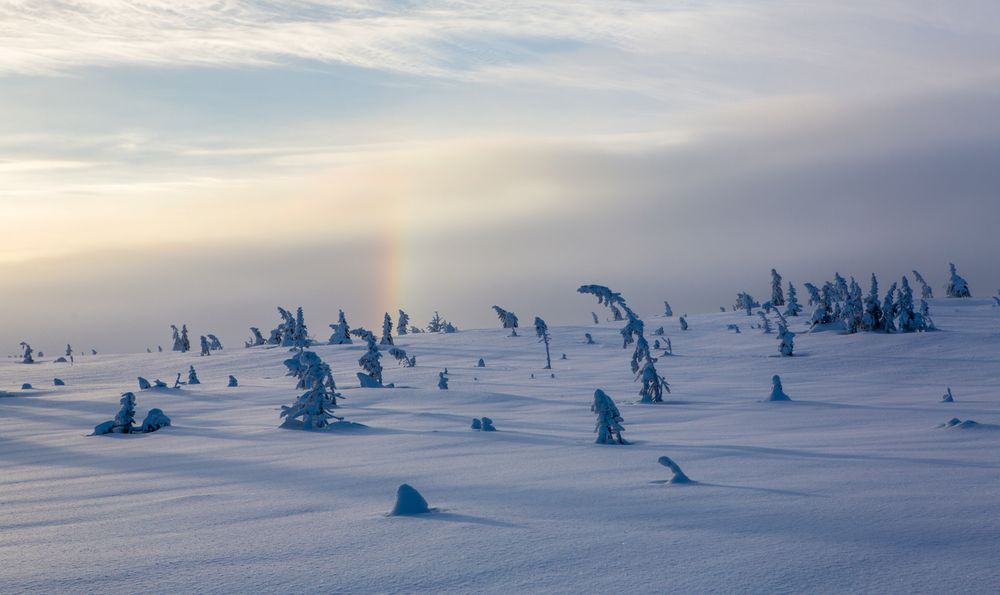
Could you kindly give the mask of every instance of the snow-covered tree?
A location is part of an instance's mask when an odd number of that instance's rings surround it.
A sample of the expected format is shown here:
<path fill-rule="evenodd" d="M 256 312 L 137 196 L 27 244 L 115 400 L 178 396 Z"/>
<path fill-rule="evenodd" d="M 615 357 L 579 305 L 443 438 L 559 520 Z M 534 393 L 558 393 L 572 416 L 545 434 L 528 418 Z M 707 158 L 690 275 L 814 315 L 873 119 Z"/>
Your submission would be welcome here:
<path fill-rule="evenodd" d="M 210 350 L 223 350 L 223 346 L 222 346 L 221 342 L 216 335 L 212 334 L 208 334 L 207 337 L 209 341 Z"/>
<path fill-rule="evenodd" d="M 587 344 L 595 344 L 595 343 L 591 334 L 589 333 L 585 333 L 586 343 Z"/>
<path fill-rule="evenodd" d="M 805 282 L 804 286 L 807 290 L 810 296 L 808 303 L 809 306 L 819 305 L 822 301 L 821 296 L 819 290 L 816 286 L 811 283 Z"/>
<path fill-rule="evenodd" d="M 680 327 L 682 331 L 686 331 L 689 330 L 689 326 L 685 316 L 681 315 L 679 318 Z"/>
<path fill-rule="evenodd" d="M 282 407 L 280 417 L 284 418 L 283 427 L 294 427 L 293 422 L 300 421 L 302 429 L 321 429 L 327 427 L 330 419 L 342 420 L 343 418 L 332 414 L 331 410 L 337 408 L 337 392 L 330 367 L 313 351 L 303 351 L 283 363 L 288 369 L 287 375 L 299 379 L 295 388 L 306 391 L 299 396 L 294 404 Z"/>
<path fill-rule="evenodd" d="M 878 282 L 874 272 L 871 277 L 871 284 L 869 292 L 863 303 L 862 327 L 868 331 L 882 330 L 883 323 L 878 288 Z"/>
<path fill-rule="evenodd" d="M 434 315 L 430 321 L 427 326 L 427 331 L 431 333 L 439 333 L 443 331 L 444 322 L 440 315 L 438 311 L 434 311 Z"/>
<path fill-rule="evenodd" d="M 34 361 L 33 354 L 33 350 L 30 345 L 25 342 L 21 342 L 20 346 L 22 349 L 22 363 L 27 364 L 33 364 L 35 360 Z"/>
<path fill-rule="evenodd" d="M 364 370 L 365 374 L 359 374 L 359 377 L 365 375 L 380 387 L 383 383 L 382 366 L 380 362 L 381 354 L 378 349 L 375 335 L 370 331 L 359 326 L 351 331 L 353 335 L 363 339 L 367 345 L 367 350 L 358 361 L 359 366 Z"/>
<path fill-rule="evenodd" d="M 546 352 L 546 365 L 544 369 L 551 369 L 551 362 L 549 345 L 550 341 L 550 335 L 546 324 L 544 320 L 536 316 L 534 322 L 536 334 L 540 341 L 544 343 Z"/>
<path fill-rule="evenodd" d="M 772 294 L 770 302 L 772 306 L 776 308 L 785 305 L 785 301 L 782 286 L 782 279 L 781 275 L 777 273 L 776 269 L 771 268 L 771 286 Z"/>
<path fill-rule="evenodd" d="M 761 325 L 762 333 L 766 334 L 770 334 L 774 331 L 772 325 L 766 314 L 761 309 L 757 313 L 761 321 Z"/>
<path fill-rule="evenodd" d="M 409 325 L 410 318 L 408 314 L 401 309 L 399 309 L 398 312 L 397 331 L 397 335 L 401 336 L 407 334 L 407 330 Z"/>
<path fill-rule="evenodd" d="M 65 353 L 65 357 L 71 357 L 73 356 L 73 352 L 72 348 L 70 344 L 67 344 L 66 347 Z"/>
<path fill-rule="evenodd" d="M 797 297 L 797 292 L 795 286 L 791 283 L 788 284 L 786 307 L 784 314 L 787 316 L 798 316 L 801 312 L 803 308 L 799 303 Z"/>
<path fill-rule="evenodd" d="M 238 387 L 238 381 L 236 377 L 232 375 L 230 375 L 229 374 L 227 387 L 233 388 L 234 387 Z"/>
<path fill-rule="evenodd" d="M 492 308 L 496 313 L 502 325 L 502 328 L 511 330 L 511 337 L 517 337 L 516 329 L 518 328 L 518 317 L 512 312 L 506 310 L 496 305 L 492 306 Z"/>
<path fill-rule="evenodd" d="M 200 356 L 210 356 L 210 346 L 208 340 L 206 336 L 200 336 L 200 350 L 201 348 Z"/>
<path fill-rule="evenodd" d="M 442 372 L 439 372 L 439 376 L 438 387 L 441 390 L 448 390 L 449 386 L 448 385 L 448 379 L 447 372 L 446 370 Z"/>
<path fill-rule="evenodd" d="M 593 322 L 595 325 L 599 324 L 599 319 L 596 313 L 597 312 L 591 312 L 592 316 Z"/>
<path fill-rule="evenodd" d="M 929 307 L 928 302 L 924 299 L 920 299 L 920 316 L 925 330 L 932 331 L 937 330 L 929 313 Z"/>
<path fill-rule="evenodd" d="M 174 325 L 170 325 L 172 330 L 172 340 L 173 344 L 172 351 L 181 352 L 185 352 L 183 341 L 181 337 L 180 330 Z"/>
<path fill-rule="evenodd" d="M 186 324 L 182 324 L 181 332 L 180 336 L 181 346 L 181 351 L 186 353 L 186 352 L 190 351 L 191 347 L 190 341 Z"/>
<path fill-rule="evenodd" d="M 610 396 L 598 388 L 595 392 L 591 410 L 597 417 L 595 432 L 598 434 L 596 444 L 628 444 L 621 435 L 624 430 L 622 425 L 623 419 L 618 408 Z"/>
<path fill-rule="evenodd" d="M 782 356 L 792 356 L 794 349 L 794 337 L 796 333 L 790 331 L 784 323 L 779 323 L 777 339 L 780 341 L 779 350 Z"/>
<path fill-rule="evenodd" d="M 121 406 L 114 419 L 114 423 L 111 429 L 111 433 L 132 433 L 135 422 L 135 411 L 136 399 L 134 393 L 130 392 L 122 393 L 120 401 Z"/>
<path fill-rule="evenodd" d="M 148 390 L 152 388 L 151 384 L 145 377 L 140 376 L 137 377 L 138 385 L 140 390 Z"/>
<path fill-rule="evenodd" d="M 856 333 L 864 328 L 864 318 L 865 310 L 862 298 L 862 291 L 860 286 L 852 276 L 850 283 L 848 297 L 841 312 L 841 319 L 843 320 L 845 331 L 850 334 Z"/>
<path fill-rule="evenodd" d="M 654 364 L 657 359 L 649 357 L 646 360 L 638 379 L 640 380 L 641 384 L 640 396 L 643 403 L 659 403 L 663 401 L 662 395 L 664 391 L 670 394 L 670 389 L 669 385 L 664 377 L 658 374 Z"/>
<path fill-rule="evenodd" d="M 458 328 L 454 324 L 449 321 L 445 320 L 442 328 L 441 332 L 447 334 L 454 333 L 458 332 Z"/>
<path fill-rule="evenodd" d="M 927 283 L 920 273 L 916 270 L 912 270 L 915 279 L 921 286 L 921 299 L 933 299 L 933 292 L 931 287 Z"/>
<path fill-rule="evenodd" d="M 250 327 L 250 331 L 251 335 L 249 341 L 245 342 L 246 347 L 249 347 L 263 345 L 265 344 L 265 340 L 260 331 L 258 327 Z"/>
<path fill-rule="evenodd" d="M 329 340 L 329 344 L 334 345 L 351 344 L 352 340 L 350 336 L 351 330 L 346 320 L 343 310 L 339 310 L 338 323 L 329 325 L 334 331 Z"/>
<path fill-rule="evenodd" d="M 946 295 L 951 298 L 967 298 L 972 297 L 967 283 L 965 279 L 958 275 L 956 267 L 953 263 L 949 263 L 950 275 L 950 279 L 946 289 Z"/>
<path fill-rule="evenodd" d="M 304 320 L 304 314 L 303 309 L 300 305 L 297 309 L 296 314 L 292 328 L 291 339 L 291 347 L 303 348 L 308 347 L 310 343 L 307 326 Z"/>
<path fill-rule="evenodd" d="M 672 343 L 669 337 L 666 340 L 665 355 L 673 355 L 672 352 Z"/>
<path fill-rule="evenodd" d="M 941 403 L 942 402 L 952 403 L 956 401 L 954 401 L 953 395 L 951 390 L 950 387 L 947 387 L 947 392 L 943 395 Z"/>
<path fill-rule="evenodd" d="M 392 329 L 393 327 L 392 320 L 388 312 L 385 312 L 382 330 L 382 335 L 379 344 L 392 346 L 394 344 L 392 337 Z"/>
<path fill-rule="evenodd" d="M 898 313 L 898 327 L 899 331 L 904 333 L 915 332 L 924 330 L 922 321 L 918 313 L 914 312 L 913 295 L 907 277 L 903 275 L 899 293 L 899 297 L 896 305 L 896 309 Z"/>
<path fill-rule="evenodd" d="M 394 346 L 388 350 L 388 353 L 401 365 L 405 367 L 415 367 L 415 356 L 408 356 L 406 351 L 404 349 Z"/>
<path fill-rule="evenodd" d="M 740 292 L 734 305 L 733 306 L 733 310 L 744 310 L 747 316 L 751 316 L 753 309 L 758 307 L 761 305 L 749 294 L 744 292 Z"/>
<path fill-rule="evenodd" d="M 740 327 L 736 324 L 727 324 L 727 330 L 732 330 L 736 334 L 741 334 L 741 332 Z"/>
<path fill-rule="evenodd" d="M 783 391 L 782 383 L 779 375 L 774 375 L 772 378 L 772 391 L 767 401 L 792 401 Z"/>
<path fill-rule="evenodd" d="M 275 344 L 287 347 L 294 346 L 295 330 L 295 317 L 287 310 L 278 305 L 277 310 L 282 320 L 277 327 L 272 330 L 268 342 L 270 344 Z"/>
<path fill-rule="evenodd" d="M 667 317 L 672 317 L 673 315 L 672 309 L 668 301 L 664 301 L 664 316 Z"/>
<path fill-rule="evenodd" d="M 194 368 L 192 364 L 189 368 L 187 385 L 197 385 L 201 383 Z"/>
<path fill-rule="evenodd" d="M 895 320 L 897 311 L 897 307 L 895 303 L 895 296 L 897 285 L 895 281 L 890 287 L 885 296 L 882 307 L 882 331 L 889 333 L 896 331 Z"/>

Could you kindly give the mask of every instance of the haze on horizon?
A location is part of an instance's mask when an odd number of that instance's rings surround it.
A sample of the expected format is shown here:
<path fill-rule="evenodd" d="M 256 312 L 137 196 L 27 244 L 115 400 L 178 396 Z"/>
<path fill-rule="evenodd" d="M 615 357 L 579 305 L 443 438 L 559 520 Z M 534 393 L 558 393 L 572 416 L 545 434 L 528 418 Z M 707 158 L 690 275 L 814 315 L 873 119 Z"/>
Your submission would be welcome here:
<path fill-rule="evenodd" d="M 666 298 L 678 313 L 714 311 L 742 290 L 764 295 L 772 266 L 798 285 L 842 274 L 891 280 L 917 267 L 938 290 L 953 260 L 978 297 L 994 294 L 1000 285 L 995 256 L 1000 252 L 1000 6 L 995 2 L 678 2 L 403 2 L 94 0 L 78 2 L 0 0 L 0 207 L 4 249 L 0 255 L 0 338 L 12 354 L 21 339 L 49 352 L 65 345 L 131 352 L 169 341 L 169 324 L 187 323 L 196 334 L 214 332 L 235 348 L 251 324 L 270 328 L 276 321 L 275 305 L 304 306 L 311 332 L 322 338 L 341 307 L 354 325 L 378 326 L 383 312 L 403 307 L 422 325 L 436 309 L 463 328 L 494 325 L 493 303 L 554 323 L 586 323 L 594 304 L 573 292 L 582 282 L 611 284 L 641 311 L 657 312 Z"/>

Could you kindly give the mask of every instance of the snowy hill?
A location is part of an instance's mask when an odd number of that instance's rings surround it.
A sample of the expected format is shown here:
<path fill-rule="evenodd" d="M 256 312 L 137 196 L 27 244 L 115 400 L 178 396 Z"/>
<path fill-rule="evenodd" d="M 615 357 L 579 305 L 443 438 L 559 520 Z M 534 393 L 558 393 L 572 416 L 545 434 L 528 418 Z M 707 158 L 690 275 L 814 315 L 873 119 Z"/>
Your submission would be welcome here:
<path fill-rule="evenodd" d="M 646 318 L 647 334 L 663 325 L 675 353 L 656 364 L 673 389 L 665 404 L 640 404 L 617 323 L 552 328 L 553 371 L 544 370 L 545 348 L 527 332 L 516 338 L 500 328 L 398 337 L 397 344 L 418 359 L 413 369 L 383 358 L 390 389 L 360 389 L 355 375 L 364 344 L 314 347 L 331 366 L 344 399 L 336 413 L 370 428 L 326 433 L 279 430 L 279 409 L 299 394 L 281 362 L 290 356 L 285 348 L 229 349 L 206 356 L 172 353 L 78 357 L 76 364 L 0 362 L 0 592 L 575 592 L 996 592 L 1000 584 L 1000 310 L 986 300 L 932 300 L 937 332 L 906 334 L 803 333 L 806 316 L 795 321 L 796 357 L 780 358 L 775 335 L 763 335 L 742 312 L 689 316 L 690 331 L 680 332 L 677 318 Z M 156 406 L 171 416 L 174 425 L 149 435 L 88 436 L 95 425 L 114 416 L 120 393 L 136 391 L 139 416 Z M 596 445 L 590 403 L 596 388 L 607 390 L 621 408 L 628 445 Z M 438 511 L 418 517 L 385 517 L 402 482 L 415 486 Z M 172 380 L 194 364 L 203 385 L 138 392 L 136 376 Z M 697 483 L 674 486 L 657 459 L 667 454 Z M 791 403 L 765 403 L 773 374 L 780 374 Z M 473 432 L 471 420 L 492 417 L 498 432 Z M 937 427 L 954 418 L 979 422 L 975 427 Z M 438 372 L 449 369 L 449 391 L 437 389 Z M 950 385 L 956 403 L 939 402 Z M 239 388 L 226 387 L 230 373 L 239 379 Z"/>

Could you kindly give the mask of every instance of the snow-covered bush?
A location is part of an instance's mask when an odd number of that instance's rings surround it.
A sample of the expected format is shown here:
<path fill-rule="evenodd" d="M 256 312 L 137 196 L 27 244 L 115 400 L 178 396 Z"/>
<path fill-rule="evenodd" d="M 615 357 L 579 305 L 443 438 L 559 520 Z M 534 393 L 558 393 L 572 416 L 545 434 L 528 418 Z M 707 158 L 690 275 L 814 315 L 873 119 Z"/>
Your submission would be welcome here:
<path fill-rule="evenodd" d="M 221 342 L 216 335 L 212 334 L 208 334 L 207 337 L 209 341 L 210 350 L 223 350 L 223 346 L 222 346 Z"/>
<path fill-rule="evenodd" d="M 130 392 L 122 393 L 120 401 L 121 406 L 114 419 L 95 426 L 94 435 L 98 435 L 112 433 L 132 433 L 134 429 L 135 419 L 135 409 L 136 401 L 134 393 Z"/>
<path fill-rule="evenodd" d="M 181 337 L 180 330 L 174 325 L 170 325 L 172 332 L 172 351 L 181 352 L 185 352 L 183 341 Z"/>
<path fill-rule="evenodd" d="M 667 317 L 672 317 L 673 315 L 672 309 L 668 301 L 664 301 L 664 316 Z"/>
<path fill-rule="evenodd" d="M 151 433 L 157 431 L 157 430 L 171 425 L 171 420 L 163 411 L 158 408 L 152 408 L 149 411 L 143 421 L 140 430 L 144 433 Z"/>
<path fill-rule="evenodd" d="M 947 391 L 943 396 L 942 398 L 942 402 L 952 403 L 955 402 L 953 396 L 951 389 L 948 386 Z"/>
<path fill-rule="evenodd" d="M 778 274 L 776 270 L 772 268 L 771 271 L 771 291 L 772 293 L 770 302 L 772 306 L 776 308 L 785 305 L 785 301 L 782 286 L 782 278 L 780 274 Z"/>
<path fill-rule="evenodd" d="M 586 344 L 595 344 L 595 343 L 591 334 L 589 333 L 585 333 Z"/>
<path fill-rule="evenodd" d="M 58 378 L 54 378 L 53 381 L 53 385 L 56 386 L 65 386 L 65 382 L 62 379 Z"/>
<path fill-rule="evenodd" d="M 478 418 L 473 418 L 471 425 L 471 429 L 476 430 L 482 430 L 482 423 L 480 419 Z"/>
<path fill-rule="evenodd" d="M 228 375 L 228 382 L 227 387 L 233 388 L 234 387 L 238 387 L 238 381 L 236 377 L 232 375 Z"/>
<path fill-rule="evenodd" d="M 623 419 L 612 398 L 600 389 L 596 389 L 591 410 L 597 417 L 595 431 L 598 434 L 596 444 L 627 444 L 622 435 L 624 429 L 621 423 Z"/>
<path fill-rule="evenodd" d="M 449 386 L 448 385 L 448 381 L 447 372 L 446 370 L 442 372 L 439 372 L 438 388 L 442 390 L 448 390 Z"/>
<path fill-rule="evenodd" d="M 543 342 L 545 346 L 546 356 L 546 365 L 544 369 L 551 369 L 551 363 L 549 343 L 550 343 L 550 335 L 546 324 L 544 320 L 536 316 L 534 322 L 537 337 L 539 338 L 539 342 Z"/>
<path fill-rule="evenodd" d="M 200 356 L 210 356 L 210 346 L 208 340 L 206 336 L 200 336 L 200 347 L 201 351 Z"/>
<path fill-rule="evenodd" d="M 600 323 L 597 315 L 596 312 L 592 312 L 592 315 L 593 322 L 595 325 Z"/>
<path fill-rule="evenodd" d="M 328 342 L 332 345 L 351 344 L 352 340 L 350 336 L 351 330 L 346 320 L 345 315 L 343 310 L 339 310 L 338 323 L 329 325 L 334 331 Z"/>
<path fill-rule="evenodd" d="M 496 305 L 492 306 L 492 308 L 496 313 L 502 325 L 502 328 L 511 330 L 511 337 L 517 337 L 516 329 L 518 328 L 518 317 L 512 312 L 506 310 Z"/>
<path fill-rule="evenodd" d="M 33 350 L 30 345 L 25 342 L 21 342 L 20 346 L 22 349 L 22 363 L 27 364 L 31 364 L 35 363 L 33 356 Z"/>
<path fill-rule="evenodd" d="M 496 431 L 492 418 L 486 417 L 481 418 L 482 430 L 488 432 Z"/>
<path fill-rule="evenodd" d="M 141 376 L 137 378 L 139 389 L 142 390 L 148 390 L 152 388 L 151 384 L 148 380 Z"/>
<path fill-rule="evenodd" d="M 740 334 L 741 332 L 740 327 L 736 324 L 727 324 L 727 329 L 732 331 L 736 334 Z"/>
<path fill-rule="evenodd" d="M 685 316 L 680 316 L 679 318 L 680 328 L 683 332 L 689 330 L 689 325 L 687 321 Z"/>
<path fill-rule="evenodd" d="M 967 298 L 972 297 L 967 283 L 965 279 L 958 275 L 956 267 L 953 263 L 949 263 L 950 275 L 950 279 L 946 289 L 946 295 L 951 298 Z"/>
<path fill-rule="evenodd" d="M 779 375 L 774 375 L 772 378 L 772 391 L 767 401 L 792 401 L 783 391 L 782 383 Z"/>
<path fill-rule="evenodd" d="M 684 484 L 693 483 L 673 460 L 666 456 L 662 456 L 657 460 L 660 464 L 667 467 L 672 471 L 673 475 L 669 483 L 674 484 Z"/>
<path fill-rule="evenodd" d="M 190 385 L 199 385 L 200 381 L 194 368 L 192 364 L 189 368 L 187 384 Z"/>
<path fill-rule="evenodd" d="M 779 351 L 782 355 L 789 357 L 793 355 L 794 347 L 794 337 L 796 333 L 790 331 L 784 323 L 779 323 L 778 328 L 778 333 L 777 338 L 780 342 L 779 347 Z"/>
<path fill-rule="evenodd" d="M 397 335 L 401 336 L 407 334 L 407 330 L 409 325 L 410 318 L 408 314 L 401 309 L 399 309 L 398 312 L 397 331 Z"/>
<path fill-rule="evenodd" d="M 384 315 L 382 334 L 380 341 L 380 345 L 387 345 L 391 346 L 394 345 L 392 334 L 392 327 L 393 329 L 392 319 L 387 311 Z"/>
<path fill-rule="evenodd" d="M 819 305 L 822 301 L 822 299 L 818 288 L 811 283 L 807 282 L 803 284 L 807 290 L 810 296 L 808 303 L 809 306 Z"/>

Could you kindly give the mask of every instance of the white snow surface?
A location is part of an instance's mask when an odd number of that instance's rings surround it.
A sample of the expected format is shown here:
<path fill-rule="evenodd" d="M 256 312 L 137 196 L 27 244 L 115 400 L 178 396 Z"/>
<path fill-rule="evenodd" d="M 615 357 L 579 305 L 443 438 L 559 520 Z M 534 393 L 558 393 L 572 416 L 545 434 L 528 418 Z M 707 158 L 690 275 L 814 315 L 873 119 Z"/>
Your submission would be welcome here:
<path fill-rule="evenodd" d="M 1000 431 L 946 431 L 936 427 L 956 417 L 1000 428 L 1000 311 L 989 299 L 941 300 L 930 303 L 939 332 L 906 335 L 805 333 L 806 316 L 789 319 L 796 336 L 796 357 L 780 358 L 773 334 L 727 332 L 726 324 L 747 322 L 742 312 L 690 315 L 691 331 L 679 332 L 677 319 L 648 317 L 646 328 L 666 327 L 675 355 L 656 364 L 673 389 L 665 404 L 641 404 L 616 323 L 551 328 L 553 349 L 569 358 L 553 361 L 552 379 L 537 339 L 497 328 L 399 336 L 396 344 L 418 357 L 415 369 L 386 365 L 385 379 L 397 389 L 359 389 L 355 373 L 364 344 L 313 347 L 331 366 L 343 398 L 337 413 L 369 427 L 350 431 L 310 432 L 279 429 L 279 408 L 300 393 L 285 374 L 286 347 L 217 350 L 210 358 L 172 352 L 79 357 L 74 364 L 0 362 L 0 591 L 125 593 L 384 592 L 660 593 L 681 592 L 823 593 L 997 592 L 1000 580 Z M 150 435 L 88 436 L 96 424 L 115 416 L 121 392 L 134 390 L 137 376 L 172 379 L 195 362 L 203 385 L 176 390 L 136 391 L 138 417 L 157 406 L 175 424 Z M 590 406 L 595 388 L 604 388 L 620 406 L 629 445 L 596 445 Z M 437 511 L 415 517 L 386 517 L 402 482 L 417 488 Z M 670 485 L 670 472 L 656 462 L 663 454 L 675 460 L 696 484 Z M 764 403 L 777 373 L 793 402 Z M 468 420 L 486 415 L 496 422 L 498 432 L 471 432 Z M 449 369 L 449 391 L 437 390 L 438 371 Z M 947 385 L 954 389 L 957 403 L 938 402 Z M 230 373 L 240 378 L 239 388 L 226 388 Z M 51 386 L 57 373 L 67 386 Z M 587 331 L 598 344 L 584 344 Z"/>

